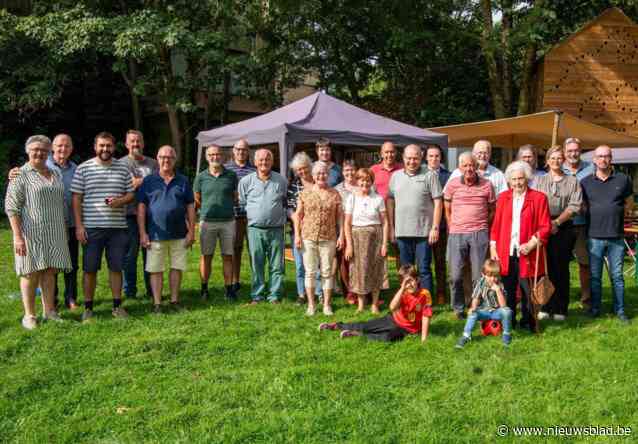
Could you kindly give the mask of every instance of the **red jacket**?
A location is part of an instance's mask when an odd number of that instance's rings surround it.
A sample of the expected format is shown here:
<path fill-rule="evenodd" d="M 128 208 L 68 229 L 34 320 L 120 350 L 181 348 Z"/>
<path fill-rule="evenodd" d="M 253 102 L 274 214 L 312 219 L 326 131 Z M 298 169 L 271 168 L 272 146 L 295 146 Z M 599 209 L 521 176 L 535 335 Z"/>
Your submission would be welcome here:
<path fill-rule="evenodd" d="M 551 231 L 551 220 L 546 194 L 529 188 L 526 192 L 520 218 L 520 232 L 519 245 L 526 243 L 535 235 L 546 247 Z M 509 275 L 509 251 L 512 221 L 513 199 L 513 191 L 509 189 L 500 194 L 497 202 L 495 215 L 491 228 L 490 240 L 496 242 L 496 247 L 500 262 L 501 276 Z M 521 254 L 519 260 L 520 278 L 534 277 L 536 258 L 536 250 L 534 249 L 526 256 Z M 541 253 L 538 272 L 539 276 L 544 275 L 544 261 Z"/>

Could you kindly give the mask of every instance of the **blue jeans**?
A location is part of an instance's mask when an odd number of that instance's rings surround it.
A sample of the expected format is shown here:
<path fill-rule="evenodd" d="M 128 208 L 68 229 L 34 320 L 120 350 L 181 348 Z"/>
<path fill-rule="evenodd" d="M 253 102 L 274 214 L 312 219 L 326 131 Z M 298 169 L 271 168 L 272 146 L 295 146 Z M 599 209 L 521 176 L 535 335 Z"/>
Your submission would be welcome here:
<path fill-rule="evenodd" d="M 298 296 L 303 295 L 304 297 L 306 296 L 305 289 L 305 269 L 303 263 L 303 259 L 301 251 L 295 247 L 295 241 L 294 230 L 291 230 L 290 236 L 295 264 L 295 273 L 297 293 Z M 317 273 L 315 284 L 315 296 L 321 296 L 322 292 L 320 276 L 320 273 Z"/>
<path fill-rule="evenodd" d="M 397 242 L 399 248 L 400 260 L 401 265 L 416 265 L 419 272 L 421 288 L 426 288 L 431 294 L 433 290 L 432 273 L 431 268 L 432 250 L 427 237 L 398 237 Z"/>
<path fill-rule="evenodd" d="M 127 217 L 127 226 L 129 241 L 128 249 L 124 259 L 124 269 L 123 292 L 128 297 L 135 297 L 137 294 L 137 263 L 140 246 L 139 230 L 136 216 L 134 215 Z M 145 271 L 146 265 L 146 249 L 142 248 L 142 252 L 144 276 L 146 291 L 148 295 L 152 294 L 150 283 L 150 275 Z"/>
<path fill-rule="evenodd" d="M 263 300 L 265 296 L 270 302 L 279 300 L 282 296 L 284 288 L 284 227 L 277 227 L 261 228 L 248 225 L 247 234 L 251 261 L 252 265 L 251 288 L 251 296 L 252 300 L 257 301 Z M 266 263 L 268 263 L 269 283 L 266 283 Z"/>
<path fill-rule="evenodd" d="M 472 331 L 477 321 L 488 320 L 496 320 L 501 321 L 503 329 L 503 335 L 511 335 L 512 328 L 512 310 L 508 307 L 503 307 L 492 311 L 482 310 L 473 311 L 473 312 L 469 314 L 465 325 L 463 335 L 467 337 L 471 337 Z"/>
<path fill-rule="evenodd" d="M 603 239 L 595 238 L 591 238 L 587 240 L 587 247 L 590 259 L 591 287 L 591 312 L 598 315 L 601 311 L 602 291 L 602 281 L 603 263 L 605 258 L 607 259 L 609 276 L 612 283 L 613 299 L 613 308 L 615 313 L 619 315 L 624 313 L 624 288 L 623 265 L 625 250 L 625 246 L 622 238 Z"/>

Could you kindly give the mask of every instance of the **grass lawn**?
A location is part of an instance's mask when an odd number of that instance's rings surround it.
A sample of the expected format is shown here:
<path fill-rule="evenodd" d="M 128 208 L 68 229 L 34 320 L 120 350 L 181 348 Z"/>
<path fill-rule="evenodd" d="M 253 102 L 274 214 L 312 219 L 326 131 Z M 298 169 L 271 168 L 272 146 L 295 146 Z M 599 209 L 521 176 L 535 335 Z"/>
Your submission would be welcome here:
<path fill-rule="evenodd" d="M 638 357 L 637 350 L 638 319 L 625 327 L 608 314 L 594 321 L 584 317 L 574 302 L 568 321 L 561 325 L 546 321 L 543 334 L 537 337 L 517 331 L 508 351 L 497 338 L 477 339 L 460 352 L 453 347 L 464 326 L 446 309 L 438 309 L 432 322 L 430 339 L 424 347 L 416 336 L 396 344 L 371 343 L 359 338 L 340 340 L 334 332 L 317 333 L 317 326 L 325 317 L 305 318 L 302 308 L 294 304 L 294 267 L 288 262 L 286 283 L 289 299 L 279 306 L 246 307 L 250 270 L 244 266 L 242 303 L 228 304 L 223 298 L 219 257 L 215 257 L 211 302 L 199 302 L 198 249 L 190 251 L 190 268 L 184 277 L 182 299 L 189 310 L 152 317 L 148 300 L 127 300 L 124 305 L 132 317 L 127 321 L 114 321 L 104 273 L 100 275 L 95 309 L 98 322 L 81 326 L 78 314 L 62 313 L 69 322 L 44 325 L 32 333 L 21 328 L 22 304 L 6 296 L 19 290 L 14 272 L 11 235 L 4 223 L 0 235 L 0 442 L 75 443 L 201 442 L 234 443 L 261 442 L 317 443 L 526 442 L 558 441 L 562 438 L 513 437 L 515 426 L 625 426 L 634 428 L 631 437 L 580 437 L 572 440 L 590 442 L 636 442 L 638 419 Z M 626 298 L 629 316 L 636 316 L 637 287 L 632 279 L 627 279 Z M 338 298 L 335 319 L 367 319 L 370 315 L 358 316 Z M 610 312 L 609 285 L 605 278 L 605 312 Z M 498 438 L 497 427 L 503 424 L 511 428 L 505 438 Z M 573 300 L 579 290 L 574 278 Z"/>

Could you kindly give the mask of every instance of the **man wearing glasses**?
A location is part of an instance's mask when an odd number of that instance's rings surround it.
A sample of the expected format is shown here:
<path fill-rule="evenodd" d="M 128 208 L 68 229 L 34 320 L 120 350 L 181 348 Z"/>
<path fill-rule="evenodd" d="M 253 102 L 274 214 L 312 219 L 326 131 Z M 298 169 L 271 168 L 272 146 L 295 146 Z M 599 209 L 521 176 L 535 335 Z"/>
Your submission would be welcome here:
<path fill-rule="evenodd" d="M 586 309 L 590 308 L 591 304 L 591 292 L 589 262 L 589 255 L 587 247 L 587 231 L 585 214 L 581 212 L 573 218 L 574 232 L 576 239 L 573 253 L 579 265 L 579 271 L 581 294 L 581 305 Z M 594 173 L 594 167 L 592 163 L 585 161 L 581 159 L 581 141 L 576 138 L 568 138 L 563 142 L 565 161 L 562 168 L 566 175 L 575 176 L 580 184 L 585 177 Z"/>
<path fill-rule="evenodd" d="M 247 233 L 247 220 L 245 208 L 237 201 L 234 207 L 235 229 L 234 245 L 231 286 L 234 293 L 236 296 L 240 289 L 240 276 L 243 248 Z M 244 177 L 256 171 L 255 166 L 250 163 L 250 147 L 248 143 L 245 139 L 240 139 L 234 144 L 232 152 L 232 159 L 224 165 L 224 168 L 235 173 L 238 181 Z"/>
<path fill-rule="evenodd" d="M 602 145 L 596 148 L 594 155 L 595 173 L 584 178 L 581 182 L 584 200 L 587 208 L 588 248 L 590 259 L 591 285 L 591 305 L 590 316 L 595 317 L 600 316 L 601 310 L 603 261 L 607 262 L 609 274 L 613 289 L 613 310 L 623 324 L 629 322 L 624 310 L 624 287 L 623 266 L 625 247 L 623 238 L 624 232 L 624 214 L 631 211 L 633 204 L 633 189 L 631 181 L 625 174 L 614 171 L 611 166 L 612 152 L 609 146 Z"/>
<path fill-rule="evenodd" d="M 145 177 L 136 194 L 137 200 L 137 216 L 141 246 L 148 251 L 145 271 L 149 273 L 153 295 L 154 313 L 161 313 L 161 298 L 163 286 L 163 274 L 167 257 L 170 268 L 169 280 L 170 290 L 170 304 L 175 309 L 179 309 L 179 292 L 183 272 L 187 265 L 187 249 L 194 243 L 195 221 L 194 196 L 188 178 L 175 172 L 176 152 L 171 146 L 165 145 L 158 150 L 157 159 L 160 171 Z"/>

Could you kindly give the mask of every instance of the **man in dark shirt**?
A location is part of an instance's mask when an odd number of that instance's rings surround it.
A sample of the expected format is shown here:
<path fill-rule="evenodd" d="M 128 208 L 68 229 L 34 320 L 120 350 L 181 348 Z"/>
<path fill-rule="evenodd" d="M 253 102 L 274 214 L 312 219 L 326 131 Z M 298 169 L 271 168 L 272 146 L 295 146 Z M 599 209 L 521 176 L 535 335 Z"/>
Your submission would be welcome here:
<path fill-rule="evenodd" d="M 592 304 L 590 313 L 594 318 L 600 315 L 601 309 L 603 260 L 607 260 L 609 273 L 613 288 L 614 301 L 613 306 L 615 312 L 620 320 L 626 323 L 628 319 L 624 311 L 624 289 L 623 266 L 625 245 L 623 240 L 624 230 L 624 213 L 630 211 L 633 204 L 633 190 L 631 181 L 625 174 L 613 171 L 611 166 L 612 154 L 611 147 L 602 145 L 596 149 L 594 155 L 595 173 L 585 178 L 581 182 L 584 200 L 587 206 L 588 248 L 590 260 Z"/>

